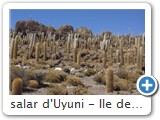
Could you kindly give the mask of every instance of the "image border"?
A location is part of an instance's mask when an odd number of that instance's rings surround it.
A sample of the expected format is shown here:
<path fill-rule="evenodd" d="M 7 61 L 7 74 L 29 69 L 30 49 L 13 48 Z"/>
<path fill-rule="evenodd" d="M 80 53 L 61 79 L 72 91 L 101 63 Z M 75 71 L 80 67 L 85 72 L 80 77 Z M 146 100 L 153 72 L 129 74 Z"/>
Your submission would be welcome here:
<path fill-rule="evenodd" d="M 5 109 L 8 103 L 12 98 L 14 99 L 18 96 L 15 96 L 9 95 L 9 51 L 9 17 L 10 19 L 9 14 L 10 9 L 141 9 L 145 9 L 145 67 L 145 75 L 151 75 L 151 7 L 149 4 L 145 3 L 8 3 L 3 6 L 3 56 L 2 54 L 3 58 L 3 110 L 7 112 L 6 109 Z M 26 98 L 31 96 L 29 95 L 21 95 L 21 97 L 25 97 Z M 144 99 L 150 99 L 151 102 L 151 97 L 148 97 Z M 83 95 L 85 98 L 85 96 L 89 97 L 91 95 Z M 130 95 L 133 96 L 142 96 L 140 95 Z M 47 95 L 39 95 L 43 97 Z M 98 95 L 93 95 L 91 96 L 95 97 Z M 75 96 L 79 97 L 81 96 L 77 95 Z M 124 96 L 129 96 L 127 95 L 121 95 Z M 105 96 L 107 95 L 103 95 L 101 96 Z"/>

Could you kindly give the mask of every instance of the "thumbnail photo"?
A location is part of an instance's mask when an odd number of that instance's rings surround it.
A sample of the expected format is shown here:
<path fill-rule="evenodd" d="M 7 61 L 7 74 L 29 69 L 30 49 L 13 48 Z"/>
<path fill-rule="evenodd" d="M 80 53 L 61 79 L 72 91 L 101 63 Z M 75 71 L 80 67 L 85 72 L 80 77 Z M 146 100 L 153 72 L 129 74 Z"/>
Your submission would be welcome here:
<path fill-rule="evenodd" d="M 140 95 L 136 87 L 136 83 L 139 77 L 145 74 L 145 9 L 10 9 L 9 46 L 9 87 L 9 95 Z"/>

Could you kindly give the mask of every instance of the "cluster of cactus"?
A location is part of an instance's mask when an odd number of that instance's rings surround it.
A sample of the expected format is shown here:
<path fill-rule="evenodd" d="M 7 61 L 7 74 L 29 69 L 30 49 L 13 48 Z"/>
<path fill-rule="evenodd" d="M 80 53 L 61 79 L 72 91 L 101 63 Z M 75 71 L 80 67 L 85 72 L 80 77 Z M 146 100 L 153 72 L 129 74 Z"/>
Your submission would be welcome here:
<path fill-rule="evenodd" d="M 87 51 L 87 55 L 91 50 L 97 51 L 95 52 L 101 53 L 98 55 L 100 60 L 96 62 L 101 61 L 100 66 L 104 68 L 105 68 L 109 65 L 108 61 L 112 63 L 111 66 L 118 63 L 120 67 L 124 66 L 127 62 L 127 65 L 134 64 L 135 66 L 136 64 L 138 69 L 142 69 L 142 68 L 144 64 L 144 45 L 145 43 L 143 34 L 139 36 L 141 37 L 132 37 L 134 38 L 132 41 L 129 35 L 128 42 L 125 42 L 125 36 L 109 36 L 105 33 L 104 36 L 97 36 L 91 35 L 88 37 L 82 37 L 84 38 L 78 37 L 81 35 L 70 33 L 67 37 L 67 41 L 63 41 L 65 42 L 61 46 L 66 46 L 64 53 L 69 61 L 72 56 L 70 55 L 73 54 L 73 61 L 71 58 L 71 61 L 79 66 L 80 66 L 81 62 L 83 62 L 83 58 L 81 58 L 82 54 L 81 50 L 85 49 Z M 55 34 L 52 36 L 51 32 L 46 35 L 42 32 L 38 38 L 35 34 L 28 33 L 25 37 L 20 32 L 18 35 L 12 34 L 10 37 L 10 44 L 11 42 L 10 49 L 10 58 L 13 59 L 17 59 L 18 55 L 18 50 L 21 46 L 26 45 L 27 47 L 26 52 L 27 53 L 23 55 L 23 61 L 22 59 L 23 65 L 25 60 L 29 58 L 30 59 L 34 58 L 37 64 L 40 60 L 46 61 L 49 57 L 47 56 L 50 56 L 59 52 L 60 46 L 56 40 L 56 36 Z M 107 92 L 112 92 L 113 90 L 113 72 L 112 68 L 109 67 L 106 72 L 106 80 Z M 130 47 L 126 47 L 126 43 L 128 46 Z"/>

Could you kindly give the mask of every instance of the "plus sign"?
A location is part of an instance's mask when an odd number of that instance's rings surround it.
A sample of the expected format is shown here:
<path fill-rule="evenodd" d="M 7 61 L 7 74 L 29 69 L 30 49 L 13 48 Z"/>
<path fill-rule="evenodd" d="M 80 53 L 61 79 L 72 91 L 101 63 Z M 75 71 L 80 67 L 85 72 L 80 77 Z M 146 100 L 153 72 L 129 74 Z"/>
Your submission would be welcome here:
<path fill-rule="evenodd" d="M 145 84 L 141 84 L 143 85 L 141 86 L 146 88 L 146 91 L 148 91 L 150 86 L 151 88 L 153 85 L 154 84 L 149 84 L 149 79 L 148 81 L 147 79 Z"/>

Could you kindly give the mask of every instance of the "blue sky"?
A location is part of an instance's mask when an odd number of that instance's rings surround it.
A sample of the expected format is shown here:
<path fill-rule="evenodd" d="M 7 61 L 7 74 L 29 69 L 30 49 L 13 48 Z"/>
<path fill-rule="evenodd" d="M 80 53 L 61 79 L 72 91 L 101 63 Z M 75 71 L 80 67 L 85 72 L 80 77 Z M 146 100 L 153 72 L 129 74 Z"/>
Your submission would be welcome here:
<path fill-rule="evenodd" d="M 74 28 L 75 29 L 79 27 L 84 26 L 91 29 L 94 35 L 95 34 L 99 34 L 104 31 L 111 31 L 111 32 L 116 34 L 118 33 L 122 34 L 126 34 L 129 32 L 134 33 L 134 35 L 138 35 L 141 33 L 145 32 L 145 10 L 141 9 L 142 10 L 135 10 L 137 9 L 131 10 L 121 10 L 123 9 L 117 10 L 113 9 L 107 10 L 80 10 L 64 10 L 60 9 L 54 10 L 37 10 L 25 9 L 27 10 L 17 9 L 12 9 L 10 12 L 10 28 L 15 28 L 15 25 L 17 21 L 22 20 L 29 20 L 31 16 L 32 20 L 34 20 L 39 22 L 47 26 L 50 25 L 56 28 L 60 27 L 60 26 L 68 24 L 73 26 Z"/>

